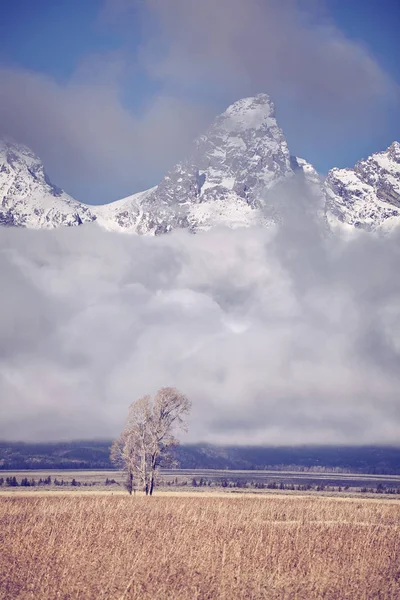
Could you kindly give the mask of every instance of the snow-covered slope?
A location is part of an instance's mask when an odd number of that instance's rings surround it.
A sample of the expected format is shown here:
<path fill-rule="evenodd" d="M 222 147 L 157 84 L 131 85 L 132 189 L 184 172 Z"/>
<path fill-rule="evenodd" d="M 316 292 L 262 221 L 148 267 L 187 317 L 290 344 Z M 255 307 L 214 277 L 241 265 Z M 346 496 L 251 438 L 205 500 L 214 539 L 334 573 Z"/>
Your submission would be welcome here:
<path fill-rule="evenodd" d="M 51 184 L 46 175 L 41 160 L 30 150 L 25 146 L 5 140 L 0 140 L 0 224 L 7 225 L 37 228 L 52 228 L 62 225 L 74 226 L 86 222 L 94 221 L 96 217 L 89 207 L 75 200 L 62 191 Z"/>
<path fill-rule="evenodd" d="M 97 223 L 103 227 L 111 231 L 116 231 L 137 232 L 140 225 L 145 217 L 143 213 L 146 198 L 154 192 L 157 188 L 155 187 L 150 189 L 107 204 L 93 207 L 96 211 Z"/>
<path fill-rule="evenodd" d="M 370 230 L 378 228 L 388 228 L 395 225 L 400 224 L 400 146 L 399 142 L 395 142 L 386 150 L 372 155 L 365 160 L 359 161 L 353 169 L 333 169 L 329 172 L 324 186 L 327 199 L 327 214 L 330 221 L 338 220 L 349 225 Z"/>

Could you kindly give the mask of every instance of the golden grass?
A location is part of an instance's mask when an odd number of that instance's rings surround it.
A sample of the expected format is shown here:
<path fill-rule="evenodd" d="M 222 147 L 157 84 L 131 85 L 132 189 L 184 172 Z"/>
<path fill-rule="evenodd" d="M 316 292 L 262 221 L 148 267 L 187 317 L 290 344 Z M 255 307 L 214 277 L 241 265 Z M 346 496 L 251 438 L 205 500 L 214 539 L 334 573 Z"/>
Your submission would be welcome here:
<path fill-rule="evenodd" d="M 32 495 L 25 497 L 0 497 L 0 598 L 41 600 L 64 599 L 90 600 L 167 599 L 285 599 L 308 600 L 319 599 L 356 600 L 367 599 L 398 600 L 400 596 L 400 504 L 395 502 L 340 501 L 328 498 L 290 496 L 280 497 L 185 497 L 159 496 L 148 498 L 117 495 L 43 496 Z"/>

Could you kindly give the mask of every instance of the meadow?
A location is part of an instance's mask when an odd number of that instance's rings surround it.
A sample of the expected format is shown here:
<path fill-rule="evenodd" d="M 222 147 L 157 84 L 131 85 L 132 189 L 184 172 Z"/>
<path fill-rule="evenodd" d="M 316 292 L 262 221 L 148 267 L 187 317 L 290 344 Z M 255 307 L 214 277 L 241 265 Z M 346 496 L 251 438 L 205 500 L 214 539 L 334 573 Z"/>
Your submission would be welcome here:
<path fill-rule="evenodd" d="M 214 494 L 173 495 L 160 492 L 153 498 L 121 494 L 71 493 L 1 494 L 0 499 L 0 599 L 64 600 L 193 599 L 262 599 L 306 600 L 321 599 L 354 600 L 369 599 L 396 600 L 400 597 L 400 502 L 387 499 L 352 499 L 294 495 Z"/>

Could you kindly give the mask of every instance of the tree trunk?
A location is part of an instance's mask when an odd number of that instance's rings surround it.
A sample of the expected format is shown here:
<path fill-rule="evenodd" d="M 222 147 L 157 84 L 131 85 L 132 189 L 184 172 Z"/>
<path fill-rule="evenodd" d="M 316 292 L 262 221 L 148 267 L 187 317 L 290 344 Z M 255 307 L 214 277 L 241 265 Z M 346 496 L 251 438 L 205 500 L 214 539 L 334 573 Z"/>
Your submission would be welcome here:
<path fill-rule="evenodd" d="M 131 494 L 132 496 L 133 484 L 133 473 L 129 471 L 125 486 L 130 496 Z"/>
<path fill-rule="evenodd" d="M 157 453 L 153 453 L 151 463 L 151 469 L 150 484 L 150 488 L 149 492 L 151 496 L 153 493 L 154 488 L 155 484 L 155 475 L 157 460 Z"/>

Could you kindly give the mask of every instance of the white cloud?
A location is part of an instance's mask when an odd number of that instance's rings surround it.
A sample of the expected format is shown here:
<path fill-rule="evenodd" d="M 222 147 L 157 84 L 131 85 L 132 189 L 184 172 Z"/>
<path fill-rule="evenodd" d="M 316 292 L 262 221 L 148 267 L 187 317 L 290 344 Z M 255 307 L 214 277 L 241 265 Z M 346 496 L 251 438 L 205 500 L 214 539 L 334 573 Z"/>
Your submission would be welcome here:
<path fill-rule="evenodd" d="M 399 263 L 399 234 L 381 239 L 361 232 L 348 242 L 327 235 L 302 213 L 311 199 L 301 198 L 291 190 L 285 201 L 291 204 L 280 229 L 215 230 L 195 236 L 180 231 L 157 239 L 108 233 L 93 225 L 53 231 L 0 230 L 0 275 L 4 292 L 0 300 L 0 366 L 1 438 L 20 439 L 78 438 L 96 436 L 111 437 L 119 433 L 130 401 L 163 385 L 176 385 L 192 398 L 194 407 L 189 439 L 229 443 L 350 443 L 397 442 L 400 431 L 399 389 L 400 329 L 400 280 L 394 275 Z"/>

